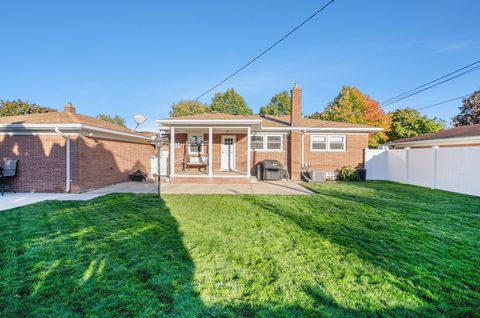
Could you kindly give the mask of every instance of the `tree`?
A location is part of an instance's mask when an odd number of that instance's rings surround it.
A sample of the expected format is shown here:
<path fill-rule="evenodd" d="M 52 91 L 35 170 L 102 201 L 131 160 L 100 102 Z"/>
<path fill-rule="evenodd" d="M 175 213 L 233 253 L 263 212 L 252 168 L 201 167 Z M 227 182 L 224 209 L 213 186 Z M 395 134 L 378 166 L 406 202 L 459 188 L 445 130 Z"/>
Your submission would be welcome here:
<path fill-rule="evenodd" d="M 282 91 L 271 98 L 270 102 L 266 105 L 261 107 L 259 113 L 262 115 L 272 115 L 276 116 L 281 115 L 289 115 L 291 111 L 290 98 L 290 94 L 286 91 Z"/>
<path fill-rule="evenodd" d="M 404 109 L 398 109 L 393 112 L 391 118 L 391 129 L 386 133 L 390 141 L 416 136 L 422 134 L 440 131 L 444 129 L 445 127 L 444 121 L 440 120 L 435 117 L 429 119 L 426 115 L 422 116 L 417 110 L 409 108 Z"/>
<path fill-rule="evenodd" d="M 467 98 L 463 100 L 463 105 L 459 108 L 461 112 L 452 119 L 454 127 L 466 125 L 476 124 L 480 124 L 480 90 L 477 90 L 471 95 Z"/>
<path fill-rule="evenodd" d="M 98 114 L 96 117 L 99 119 L 115 124 L 124 127 L 126 127 L 125 123 L 126 123 L 125 119 L 118 115 L 112 116 L 105 114 Z"/>
<path fill-rule="evenodd" d="M 0 117 L 5 116 L 11 116 L 31 114 L 39 113 L 56 112 L 56 110 L 51 108 L 39 106 L 39 105 L 27 102 L 22 101 L 21 99 L 10 101 L 6 101 L 0 100 Z"/>
<path fill-rule="evenodd" d="M 181 100 L 177 103 L 172 104 L 170 114 L 169 112 L 170 117 L 176 117 L 196 114 L 207 113 L 210 111 L 209 107 L 207 104 L 199 102 L 200 101 L 190 100 Z"/>
<path fill-rule="evenodd" d="M 224 93 L 216 93 L 214 97 L 212 98 L 212 102 L 210 107 L 211 111 L 229 114 L 238 115 L 244 115 L 253 113 L 251 109 L 247 105 L 245 101 L 242 96 L 237 93 L 232 87 Z"/>
<path fill-rule="evenodd" d="M 390 115 L 385 113 L 380 107 L 378 101 L 372 100 L 369 96 L 362 93 L 358 88 L 354 87 L 344 86 L 335 98 L 333 102 L 329 103 L 324 112 L 320 114 L 316 113 L 312 114 L 309 118 L 318 118 L 327 120 L 374 126 L 379 127 L 384 129 L 384 131 L 374 133 L 369 136 L 369 147 L 375 147 L 387 141 L 387 137 L 386 133 L 390 127 Z"/>

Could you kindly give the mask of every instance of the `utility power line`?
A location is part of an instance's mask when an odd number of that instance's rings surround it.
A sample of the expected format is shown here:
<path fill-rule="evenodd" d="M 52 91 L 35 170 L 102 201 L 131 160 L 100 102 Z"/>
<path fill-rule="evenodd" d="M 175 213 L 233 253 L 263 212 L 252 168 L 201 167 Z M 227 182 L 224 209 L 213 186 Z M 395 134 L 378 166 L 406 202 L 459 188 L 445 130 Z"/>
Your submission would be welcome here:
<path fill-rule="evenodd" d="M 419 86 L 396 96 L 383 101 L 380 104 L 382 108 L 389 106 L 402 100 L 437 86 L 457 78 L 480 69 L 480 65 L 476 65 L 480 63 L 480 60 L 479 60 L 468 65 L 433 80 Z"/>
<path fill-rule="evenodd" d="M 197 97 L 195 101 L 199 99 L 224 83 L 239 73 L 253 63 L 288 37 L 321 12 L 325 9 L 336 0 L 331 0 L 324 5 L 310 16 L 293 29 L 262 52 L 256 56 L 247 63 L 241 67 L 221 81 Z"/>
<path fill-rule="evenodd" d="M 452 101 L 460 99 L 465 98 L 472 95 L 472 93 L 471 93 L 469 94 L 468 94 L 457 97 L 447 100 L 443 101 L 430 105 L 418 108 L 416 108 L 416 110 L 420 110 L 429 108 L 444 104 Z"/>

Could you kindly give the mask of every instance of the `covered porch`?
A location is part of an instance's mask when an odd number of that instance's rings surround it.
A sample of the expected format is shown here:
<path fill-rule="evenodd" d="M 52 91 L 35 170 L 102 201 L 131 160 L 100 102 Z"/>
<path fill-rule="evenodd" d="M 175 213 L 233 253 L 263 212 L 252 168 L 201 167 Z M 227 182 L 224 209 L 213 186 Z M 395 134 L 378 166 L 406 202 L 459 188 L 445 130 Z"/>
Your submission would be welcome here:
<path fill-rule="evenodd" d="M 171 183 L 209 184 L 214 183 L 228 184 L 241 183 L 250 183 L 252 166 L 251 149 L 251 139 L 252 129 L 261 123 L 257 120 L 225 120 L 205 121 L 185 124 L 185 120 L 178 120 L 170 119 L 162 121 L 164 125 L 160 128 L 164 135 L 168 135 L 168 178 Z"/>

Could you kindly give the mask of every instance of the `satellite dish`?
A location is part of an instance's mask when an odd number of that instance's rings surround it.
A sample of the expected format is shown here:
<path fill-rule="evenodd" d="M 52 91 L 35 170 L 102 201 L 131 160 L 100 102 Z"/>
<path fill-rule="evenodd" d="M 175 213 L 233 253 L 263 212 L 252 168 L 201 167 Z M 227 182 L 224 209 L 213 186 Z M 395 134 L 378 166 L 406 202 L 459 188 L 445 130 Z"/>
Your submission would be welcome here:
<path fill-rule="evenodd" d="M 133 129 L 134 131 L 142 124 L 148 119 L 147 117 L 140 114 L 137 114 L 133 116 L 134 120 L 136 124 L 136 127 Z"/>

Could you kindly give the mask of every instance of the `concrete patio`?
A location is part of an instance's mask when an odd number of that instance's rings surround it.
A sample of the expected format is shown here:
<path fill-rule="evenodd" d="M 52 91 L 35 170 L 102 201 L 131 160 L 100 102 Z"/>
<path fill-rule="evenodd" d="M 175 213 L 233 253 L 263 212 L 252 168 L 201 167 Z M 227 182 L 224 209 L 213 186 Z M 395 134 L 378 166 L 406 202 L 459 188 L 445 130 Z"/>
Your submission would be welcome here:
<path fill-rule="evenodd" d="M 224 185 L 220 184 L 198 185 L 161 183 L 161 194 L 263 194 L 290 195 L 306 195 L 314 193 L 295 182 L 285 181 L 260 181 L 255 183 L 249 184 Z M 35 203 L 48 200 L 90 200 L 97 197 L 112 193 L 157 193 L 157 188 L 155 184 L 151 182 L 125 182 L 81 193 L 13 193 L 7 192 L 4 196 L 0 196 L 0 211 L 10 209 Z"/>

